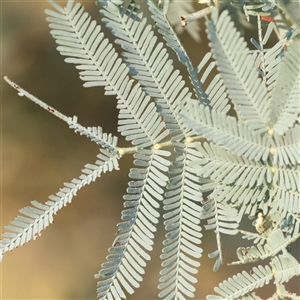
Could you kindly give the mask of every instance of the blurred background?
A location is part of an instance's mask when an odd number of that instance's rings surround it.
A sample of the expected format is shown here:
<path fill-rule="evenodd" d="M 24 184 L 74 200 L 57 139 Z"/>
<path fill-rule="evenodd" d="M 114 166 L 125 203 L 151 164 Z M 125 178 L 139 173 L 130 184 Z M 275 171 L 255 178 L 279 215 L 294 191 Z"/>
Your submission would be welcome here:
<path fill-rule="evenodd" d="M 49 32 L 48 24 L 45 20 L 44 9 L 51 7 L 46 1 L 1 1 L 2 48 L 1 67 L 1 204 L 1 230 L 19 214 L 18 210 L 30 204 L 31 199 L 44 203 L 50 194 L 55 194 L 63 184 L 79 176 L 85 164 L 95 162 L 99 151 L 97 146 L 84 137 L 77 135 L 63 122 L 40 108 L 25 98 L 21 98 L 2 78 L 6 75 L 30 93 L 68 116 L 77 115 L 81 124 L 87 126 L 102 126 L 104 131 L 117 135 L 117 118 L 116 101 L 114 97 L 104 97 L 102 88 L 84 89 L 74 66 L 64 63 L 63 58 L 56 50 L 56 45 Z M 125 156 L 120 163 L 121 170 L 105 174 L 94 183 L 82 189 L 69 205 L 58 212 L 53 225 L 48 227 L 38 239 L 5 255 L 1 267 L 1 281 L 0 293 L 1 299 L 96 299 L 96 281 L 93 277 L 99 270 L 115 237 L 117 224 L 120 220 L 120 214 L 128 180 L 127 174 L 132 166 L 132 156 Z M 196 299 L 204 299 L 219 282 L 241 270 L 240 268 L 223 266 L 216 274 L 212 272 L 214 261 L 207 258 L 207 254 L 216 249 L 214 233 L 205 232 L 203 242 L 204 251 L 199 274 Z M 165 238 L 162 225 L 156 234 L 156 243 L 140 289 L 127 299 L 157 299 L 160 264 L 161 241 Z M 184 31 L 181 36 L 182 41 L 187 48 L 193 62 L 196 66 L 208 49 L 203 22 L 200 21 L 202 41 L 198 45 Z M 223 242 L 225 262 L 236 260 L 235 253 L 239 241 L 236 237 L 230 238 L 224 237 Z M 81 1 L 94 19 L 100 20 L 98 10 L 93 1 Z M 120 138 L 120 145 L 129 145 Z M 297 282 L 293 282 L 294 287 L 297 291 Z"/>

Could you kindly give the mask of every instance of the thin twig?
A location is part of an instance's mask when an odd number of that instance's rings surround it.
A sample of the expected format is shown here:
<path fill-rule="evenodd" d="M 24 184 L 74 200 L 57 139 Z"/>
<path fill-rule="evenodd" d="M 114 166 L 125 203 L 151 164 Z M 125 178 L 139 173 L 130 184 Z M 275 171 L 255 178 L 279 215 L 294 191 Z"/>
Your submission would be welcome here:
<path fill-rule="evenodd" d="M 181 16 L 181 27 L 185 27 L 190 23 L 196 20 L 200 19 L 205 16 L 212 12 L 213 7 L 211 6 L 208 7 L 203 9 L 194 13 L 193 13 L 186 15 Z"/>
<path fill-rule="evenodd" d="M 23 96 L 30 100 L 41 107 L 46 110 L 60 119 L 64 121 L 68 124 L 71 125 L 74 123 L 73 118 L 65 116 L 65 115 L 55 109 L 37 98 L 22 88 L 6 76 L 5 75 L 4 79 L 6 82 L 16 90 L 18 91 L 18 95 L 22 97 Z"/>

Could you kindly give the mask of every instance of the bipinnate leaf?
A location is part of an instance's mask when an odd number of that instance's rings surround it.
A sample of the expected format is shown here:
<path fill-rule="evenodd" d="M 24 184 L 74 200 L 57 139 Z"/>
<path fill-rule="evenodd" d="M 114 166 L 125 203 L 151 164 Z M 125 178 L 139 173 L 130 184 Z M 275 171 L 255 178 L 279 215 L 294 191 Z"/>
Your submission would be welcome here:
<path fill-rule="evenodd" d="M 155 26 L 148 23 L 138 3 L 119 0 L 98 0 L 102 21 L 115 37 L 115 44 L 105 37 L 106 33 L 84 10 L 81 4 L 68 0 L 64 7 L 51 0 L 52 9 L 45 10 L 52 35 L 58 45 L 57 49 L 68 63 L 74 64 L 85 87 L 100 87 L 106 95 L 115 96 L 118 113 L 118 132 L 134 147 L 120 147 L 116 136 L 103 132 L 100 126 L 85 127 L 77 123 L 77 117 L 68 117 L 30 94 L 6 77 L 6 81 L 18 92 L 65 122 L 77 133 L 84 135 L 101 147 L 96 164 L 86 164 L 80 176 L 67 184 L 43 204 L 34 200 L 7 226 L 0 244 L 0 261 L 4 253 L 35 239 L 53 222 L 53 217 L 60 209 L 68 204 L 83 186 L 90 184 L 104 173 L 119 168 L 119 159 L 126 154 L 134 154 L 134 167 L 130 169 L 128 186 L 124 199 L 121 222 L 117 224 L 117 234 L 97 275 L 97 298 L 105 300 L 121 300 L 141 286 L 147 263 L 151 258 L 155 236 L 162 211 L 166 233 L 161 256 L 162 266 L 159 288 L 159 297 L 168 300 L 195 298 L 198 269 L 202 255 L 202 229 L 213 230 L 216 236 L 216 250 L 207 255 L 215 260 L 213 271 L 217 271 L 224 262 L 221 236 L 240 233 L 255 244 L 249 247 L 239 247 L 237 251 L 238 261 L 228 264 L 235 265 L 264 261 L 265 265 L 258 264 L 249 272 L 244 271 L 222 282 L 215 289 L 216 295 L 208 295 L 207 299 L 262 299 L 253 292 L 274 280 L 276 291 L 270 299 L 299 298 L 286 290 L 284 284 L 300 273 L 299 262 L 290 252 L 290 245 L 300 237 L 300 153 L 299 149 L 300 135 L 299 117 L 300 75 L 299 36 L 295 25 L 285 33 L 284 38 L 266 50 L 267 43 L 272 43 L 272 33 L 276 32 L 276 24 L 271 23 L 262 31 L 262 23 L 268 13 L 276 13 L 278 1 L 267 0 L 255 5 L 244 3 L 244 13 L 257 17 L 259 37 L 250 39 L 255 48 L 252 52 L 248 47 L 246 41 L 235 27 L 227 9 L 220 13 L 217 8 L 208 7 L 204 12 L 213 12 L 206 22 L 210 50 L 194 67 L 186 51 L 169 22 L 167 15 L 169 1 L 146 0 Z M 245 214 L 253 220 L 254 233 L 240 229 Z M 170 49 L 174 51 L 185 70 L 179 70 L 171 58 Z M 156 34 L 157 30 L 163 37 L 160 41 Z"/>

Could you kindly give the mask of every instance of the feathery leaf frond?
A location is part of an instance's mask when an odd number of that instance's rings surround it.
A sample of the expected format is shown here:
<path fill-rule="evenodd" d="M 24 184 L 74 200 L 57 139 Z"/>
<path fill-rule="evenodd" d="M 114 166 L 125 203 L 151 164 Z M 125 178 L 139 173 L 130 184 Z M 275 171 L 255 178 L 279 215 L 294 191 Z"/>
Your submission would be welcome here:
<path fill-rule="evenodd" d="M 171 154 L 168 151 L 160 150 L 153 151 L 141 149 L 134 155 L 136 159 L 134 162 L 137 168 L 132 168 L 129 177 L 136 180 L 129 182 L 128 194 L 124 196 L 124 209 L 122 213 L 122 222 L 118 224 L 118 235 L 115 239 L 112 247 L 108 250 L 111 254 L 107 256 L 107 262 L 102 264 L 102 269 L 95 277 L 105 279 L 98 282 L 98 287 L 97 292 L 100 299 L 108 298 L 117 300 L 125 297 L 123 292 L 133 293 L 133 289 L 138 287 L 144 273 L 144 269 L 146 265 L 145 261 L 150 259 L 148 252 L 152 250 L 154 234 L 158 222 L 159 214 L 158 210 L 160 206 L 159 201 L 162 200 L 162 193 L 168 178 L 164 173 L 168 170 L 169 162 L 166 158 Z"/>
<path fill-rule="evenodd" d="M 281 255 L 274 257 L 274 258 L 271 263 L 275 273 L 275 283 L 279 283 L 281 284 L 288 281 L 294 276 L 296 276 L 300 274 L 300 266 L 297 260 L 291 255 L 287 253 L 282 255 Z"/>
<path fill-rule="evenodd" d="M 292 127 L 296 120 L 300 112 L 300 67 L 297 61 L 299 55 L 299 51 L 300 45 L 299 41 L 294 41 L 289 48 L 287 52 L 280 65 L 279 73 L 278 77 L 277 84 L 272 91 L 272 102 L 274 102 L 272 106 L 273 109 L 271 115 L 272 124 L 274 128 L 274 131 L 278 133 L 279 135 L 283 135 L 288 129 Z"/>
<path fill-rule="evenodd" d="M 247 247 L 246 249 L 241 247 L 237 249 L 237 255 L 239 259 L 242 263 L 251 263 L 256 261 L 263 260 L 276 255 L 280 251 L 284 251 L 287 246 L 292 242 L 290 241 L 296 238 L 290 237 L 285 238 L 282 231 L 278 229 L 273 230 L 269 233 L 264 246 L 260 244 L 256 246 Z"/>
<path fill-rule="evenodd" d="M 117 91 L 122 85 L 128 73 L 128 70 L 125 65 L 121 63 L 121 60 L 117 58 L 117 54 L 112 45 L 104 38 L 104 34 L 100 32 L 101 28 L 95 21 L 91 21 L 90 17 L 87 13 L 83 13 L 83 7 L 77 2 L 73 7 L 72 2 L 68 2 L 69 5 L 60 13 L 47 9 L 44 11 L 51 16 L 46 19 L 50 23 L 49 27 L 52 28 L 51 33 L 59 45 L 57 49 L 62 55 L 68 57 L 65 61 L 69 63 L 73 63 L 78 65 L 77 67 L 80 71 L 80 78 L 87 83 L 84 84 L 85 87 L 98 86 L 105 86 L 106 94 L 116 94 L 120 97 L 125 88 L 124 86 L 121 91 Z M 128 83 L 129 79 L 125 81 Z M 53 7 L 57 8 L 57 5 Z"/>
<path fill-rule="evenodd" d="M 185 83 L 177 70 L 175 71 L 171 61 L 168 57 L 167 50 L 164 48 L 162 43 L 157 43 L 157 38 L 152 30 L 150 23 L 145 27 L 146 21 L 137 5 L 132 1 L 128 7 L 117 10 L 102 9 L 101 11 L 104 16 L 103 20 L 106 25 L 117 38 L 116 43 L 120 44 L 125 51 L 122 55 L 130 70 L 131 75 L 140 83 L 141 87 L 149 96 L 153 97 L 156 103 L 158 111 L 162 116 L 171 133 L 179 134 L 180 133 L 186 133 L 186 130 L 181 123 L 179 116 L 182 105 L 190 98 L 190 94 L 185 86 Z"/>
<path fill-rule="evenodd" d="M 195 134 L 202 135 L 207 139 L 224 147 L 239 156 L 242 155 L 251 160 L 259 161 L 261 158 L 264 162 L 268 159 L 269 153 L 269 148 L 274 142 L 268 137 L 266 135 L 262 137 L 258 135 L 254 135 L 246 124 L 241 121 L 237 121 L 235 117 L 228 116 L 224 113 L 221 113 L 200 104 L 195 101 L 190 101 L 186 107 L 187 113 L 183 118 L 186 122 L 188 127 L 192 129 Z M 185 116 L 187 115 L 189 119 Z"/>
<path fill-rule="evenodd" d="M 114 154 L 116 154 L 118 150 L 117 149 L 117 144 L 118 138 L 110 133 L 111 134 L 104 133 L 101 127 L 100 126 L 96 127 L 85 127 L 77 123 L 77 118 L 73 118 L 72 122 L 69 123 L 70 128 L 81 135 L 84 135 L 91 139 L 92 141 Z"/>
<path fill-rule="evenodd" d="M 81 188 L 95 180 L 102 175 L 101 174 L 114 169 L 118 170 L 118 164 L 119 154 L 112 155 L 109 151 L 101 150 L 101 154 L 97 155 L 98 159 L 95 164 L 87 164 L 82 171 L 83 172 L 78 179 L 74 178 L 70 183 L 64 183 L 64 187 L 62 188 L 54 195 L 49 196 L 49 199 L 44 205 L 35 200 L 31 201 L 32 206 L 27 206 L 19 211 L 25 216 L 17 216 L 6 229 L 9 231 L 3 233 L 3 239 L 0 244 L 0 262 L 4 253 L 23 245 L 33 239 L 34 240 L 41 235 L 41 232 L 52 223 L 54 215 L 62 208 L 72 201 L 73 198 Z"/>
<path fill-rule="evenodd" d="M 210 82 L 205 90 L 206 97 L 210 100 L 209 105 L 213 108 L 218 112 L 222 112 L 226 113 L 229 111 L 230 107 L 229 101 L 225 86 L 222 77 L 218 73 Z M 196 71 L 199 75 L 203 68 L 204 71 L 202 75 L 200 81 L 203 85 L 208 81 L 209 75 L 211 75 L 215 69 L 216 63 L 211 61 L 206 67 L 206 65 L 212 55 L 209 51 L 203 58 L 199 64 Z"/>
<path fill-rule="evenodd" d="M 273 277 L 273 274 L 271 269 L 268 265 L 264 267 L 260 265 L 260 266 L 252 268 L 252 273 L 251 275 L 245 271 L 236 275 L 231 278 L 220 283 L 219 287 L 215 287 L 215 292 L 221 296 L 208 295 L 206 299 L 211 300 L 223 299 L 232 300 L 244 295 L 249 292 L 253 290 L 268 284 Z"/>
<path fill-rule="evenodd" d="M 206 94 L 203 91 L 202 86 L 202 82 L 198 79 L 197 75 L 197 71 L 195 70 L 185 49 L 182 45 L 170 24 L 166 16 L 161 9 L 159 9 L 153 0 L 146 0 L 147 3 L 152 14 L 152 17 L 155 23 L 167 44 L 176 54 L 179 60 L 188 70 L 191 82 L 194 88 L 195 93 L 200 102 L 205 105 L 209 105 L 209 101 Z"/>
<path fill-rule="evenodd" d="M 274 164 L 278 164 L 279 166 L 286 165 L 291 165 L 300 164 L 300 126 L 296 126 L 289 130 L 283 135 L 279 135 L 276 133 L 274 133 L 275 149 L 274 147 L 273 162 Z"/>
<path fill-rule="evenodd" d="M 191 284 L 198 282 L 194 275 L 198 272 L 197 268 L 201 265 L 196 259 L 201 257 L 202 250 L 200 246 L 202 234 L 201 235 L 200 219 L 201 209 L 200 202 L 202 198 L 202 194 L 199 190 L 199 183 L 193 169 L 188 167 L 189 161 L 194 158 L 195 152 L 191 150 L 192 144 L 188 146 L 182 143 L 174 142 L 175 150 L 180 154 L 176 159 L 170 171 L 170 173 L 175 175 L 169 179 L 168 190 L 165 194 L 164 205 L 164 214 L 166 234 L 166 238 L 163 243 L 165 247 L 161 256 L 163 268 L 160 273 L 161 275 L 159 289 L 161 289 L 159 296 L 165 299 L 182 299 L 186 296 L 190 298 L 194 296 L 195 287 Z"/>
<path fill-rule="evenodd" d="M 266 88 L 258 77 L 258 73 L 254 67 L 244 40 L 234 27 L 233 23 L 225 10 L 218 18 L 216 9 L 212 14 L 212 20 L 207 22 L 208 36 L 211 42 L 210 44 L 220 72 L 226 86 L 228 94 L 232 101 L 238 114 L 247 122 L 250 129 L 254 132 L 261 133 L 267 130 L 269 104 L 267 100 L 267 92 Z"/>

